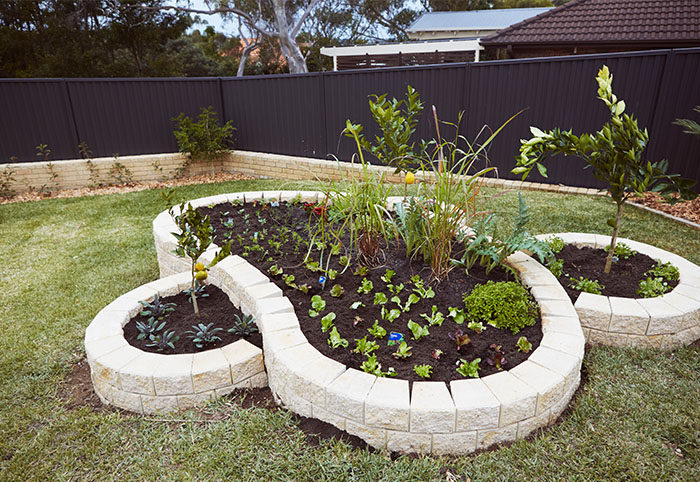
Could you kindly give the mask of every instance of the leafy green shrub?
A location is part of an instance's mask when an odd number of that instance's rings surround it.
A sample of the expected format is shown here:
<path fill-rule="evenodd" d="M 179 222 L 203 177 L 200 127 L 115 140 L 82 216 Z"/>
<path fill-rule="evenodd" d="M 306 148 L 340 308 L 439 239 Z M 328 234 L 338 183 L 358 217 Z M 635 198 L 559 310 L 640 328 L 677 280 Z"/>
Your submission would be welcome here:
<path fill-rule="evenodd" d="M 585 278 L 581 277 L 578 279 L 570 278 L 569 283 L 569 287 L 574 289 L 588 293 L 597 294 L 601 294 L 603 289 L 605 289 L 605 286 L 601 284 L 596 280 L 592 280 Z"/>
<path fill-rule="evenodd" d="M 671 290 L 671 288 L 663 278 L 659 277 L 652 278 L 651 276 L 640 282 L 639 287 L 636 293 L 643 298 L 651 298 L 659 296 Z"/>
<path fill-rule="evenodd" d="M 557 236 L 553 236 L 546 239 L 545 241 L 548 245 L 552 253 L 556 254 L 560 253 L 565 246 L 565 241 L 561 238 Z"/>
<path fill-rule="evenodd" d="M 233 127 L 232 121 L 228 121 L 225 125 L 220 126 L 217 114 L 211 105 L 207 108 L 201 107 L 201 113 L 195 121 L 183 113 L 173 120 L 178 125 L 174 132 L 180 152 L 187 153 L 191 160 L 201 160 L 210 162 L 212 177 L 214 173 L 214 162 L 222 157 L 230 148 L 233 131 L 237 129 Z"/>
<path fill-rule="evenodd" d="M 547 266 L 551 273 L 558 278 L 562 276 L 563 272 L 563 259 L 553 259 L 553 260 L 548 261 Z"/>
<path fill-rule="evenodd" d="M 485 321 L 494 326 L 501 329 L 510 329 L 514 335 L 525 327 L 534 325 L 538 312 L 538 307 L 524 287 L 517 282 L 497 282 L 489 281 L 485 284 L 479 284 L 469 294 L 464 296 L 464 301 L 470 321 Z"/>
<path fill-rule="evenodd" d="M 638 253 L 630 247 L 624 242 L 620 242 L 615 245 L 613 252 L 613 255 L 617 257 L 617 258 L 628 259 L 633 256 L 634 256 Z M 607 252 L 611 251 L 610 250 L 610 244 L 603 249 Z"/>
<path fill-rule="evenodd" d="M 652 269 L 646 272 L 646 276 L 659 277 L 663 278 L 669 281 L 675 281 L 679 280 L 680 274 L 678 268 L 669 262 L 663 263 L 658 262 Z"/>

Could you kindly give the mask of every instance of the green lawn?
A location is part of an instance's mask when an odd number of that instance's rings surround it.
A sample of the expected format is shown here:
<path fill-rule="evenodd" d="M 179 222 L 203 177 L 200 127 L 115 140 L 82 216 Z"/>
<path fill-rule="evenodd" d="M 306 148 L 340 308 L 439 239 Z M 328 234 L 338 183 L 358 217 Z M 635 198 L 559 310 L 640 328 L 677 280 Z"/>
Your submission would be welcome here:
<path fill-rule="evenodd" d="M 70 409 L 57 395 L 73 364 L 84 356 L 83 332 L 95 314 L 115 297 L 159 276 L 151 231 L 151 221 L 164 208 L 158 190 L 125 194 L 0 205 L 0 225 L 3 237 L 0 259 L 0 334 L 0 480 L 310 480 L 317 481 L 366 480 L 446 480 L 445 468 L 471 481 L 580 480 L 700 481 L 700 348 L 694 347 L 670 351 L 589 348 L 583 364 L 587 381 L 564 421 L 533 439 L 479 455 L 459 458 L 401 457 L 393 462 L 383 454 L 356 450 L 341 442 L 324 442 L 312 448 L 287 412 L 262 408 L 244 409 L 230 401 L 216 403 L 206 409 L 222 422 L 202 422 L 197 410 L 177 417 L 193 421 L 172 423 L 110 410 L 98 413 L 88 408 Z M 531 232 L 583 231 L 610 234 L 604 221 L 613 215 L 613 205 L 606 199 L 524 191 L 533 215 Z M 700 264 L 700 232 L 631 207 L 626 211 L 621 236 L 653 244 Z M 270 181 L 238 181 L 177 188 L 177 201 L 220 193 L 248 190 L 310 188 L 311 184 Z M 504 230 L 517 208 L 517 194 L 512 192 L 493 199 L 487 208 L 505 215 Z"/>

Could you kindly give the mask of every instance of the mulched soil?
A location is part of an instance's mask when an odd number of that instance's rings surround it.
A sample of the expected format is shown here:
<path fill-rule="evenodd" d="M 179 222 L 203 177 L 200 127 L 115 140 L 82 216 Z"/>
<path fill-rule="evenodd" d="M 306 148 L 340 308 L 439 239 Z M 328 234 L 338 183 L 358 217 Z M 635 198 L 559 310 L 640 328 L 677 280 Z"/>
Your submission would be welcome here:
<path fill-rule="evenodd" d="M 154 347 L 147 346 L 148 339 L 138 339 L 139 332 L 136 327 L 136 322 L 146 322 L 148 317 L 139 314 L 132 318 L 124 327 L 124 335 L 128 343 L 144 351 L 154 353 L 173 354 L 194 353 L 221 347 L 234 342 L 243 337 L 226 331 L 234 325 L 235 314 L 243 318 L 243 313 L 233 305 L 226 294 L 215 285 L 206 285 L 205 292 L 210 296 L 197 298 L 200 314 L 200 319 L 195 317 L 189 295 L 182 293 L 160 299 L 162 303 L 176 303 L 175 311 L 167 315 L 163 320 L 166 324 L 162 331 L 174 331 L 179 338 L 174 344 L 175 348 L 161 351 Z M 224 330 L 215 334 L 221 339 L 198 348 L 186 332 L 192 331 L 193 327 L 201 323 L 205 325 L 211 323 Z M 258 332 L 245 337 L 245 339 L 257 347 L 262 348 L 262 335 Z"/>
<path fill-rule="evenodd" d="M 574 304 L 581 292 L 568 286 L 570 278 L 597 280 L 605 287 L 601 294 L 607 296 L 634 298 L 641 298 L 636 292 L 639 287 L 639 283 L 647 278 L 646 272 L 658 263 L 647 255 L 639 253 L 626 259 L 620 258 L 613 264 L 609 274 L 604 273 L 605 263 L 607 252 L 602 249 L 596 249 L 588 247 L 579 247 L 572 245 L 566 245 L 556 257 L 564 260 L 563 273 L 559 280 Z M 677 287 L 678 281 L 668 281 L 669 287 Z"/>
<path fill-rule="evenodd" d="M 365 277 L 373 283 L 374 288 L 370 294 L 358 294 L 357 290 L 365 276 L 353 275 L 357 266 L 354 262 L 344 273 L 338 256 L 334 256 L 328 268 L 338 271 L 337 279 L 328 280 L 324 291 L 319 281 L 319 273 L 310 271 L 302 264 L 307 248 L 309 222 L 313 227 L 320 217 L 301 204 L 275 207 L 262 203 L 242 205 L 226 203 L 201 209 L 204 215 L 209 215 L 217 237 L 216 243 L 220 245 L 232 238 L 232 252 L 242 256 L 272 278 L 293 304 L 303 331 L 309 342 L 323 354 L 353 368 L 360 369 L 367 357 L 350 351 L 356 346 L 355 340 L 367 336 L 368 342 L 376 339 L 366 331 L 377 320 L 381 320 L 381 306 L 373 304 L 375 293 L 382 292 L 390 299 L 392 295 L 382 277 L 388 268 L 397 272 L 391 282 L 395 285 L 403 283 L 406 288 L 398 295 L 404 303 L 414 287 L 410 277 L 418 273 L 426 284 L 431 279 L 430 268 L 420 260 L 407 260 L 404 246 L 384 247 L 377 262 Z M 393 367 L 400 378 L 412 381 L 421 380 L 413 371 L 415 365 L 428 364 L 433 367 L 432 381 L 446 381 L 463 378 L 456 371 L 456 362 L 461 359 L 468 361 L 481 357 L 480 376 L 496 373 L 499 369 L 486 363 L 493 353 L 489 347 L 493 344 L 500 346 L 507 362 L 504 368 L 510 369 L 528 358 L 530 354 L 517 351 L 516 341 L 523 335 L 536 349 L 542 338 L 540 321 L 516 334 L 487 325 L 482 335 L 466 328 L 466 323 L 458 326 L 450 317 L 440 326 L 429 326 L 430 335 L 420 341 L 413 340 L 407 324 L 410 319 L 426 327 L 427 321 L 419 314 L 430 314 L 433 304 L 446 316 L 449 307 L 464 308 L 463 297 L 478 283 L 484 283 L 488 280 L 501 281 L 508 279 L 505 272 L 495 270 L 487 277 L 481 268 L 474 267 L 467 276 L 464 270 L 453 270 L 446 282 L 432 286 L 437 295 L 431 299 L 423 299 L 392 323 L 380 321 L 385 330 L 401 333 L 412 348 L 412 356 L 402 361 L 391 357 L 397 347 L 388 345 L 388 336 L 377 341 L 381 347 L 375 352 L 384 372 Z M 335 325 L 341 336 L 349 342 L 349 348 L 331 348 L 327 343 L 329 335 L 321 330 L 321 318 L 331 312 L 336 314 Z M 267 272 L 273 264 L 284 270 L 283 275 L 294 275 L 294 284 L 310 286 L 307 294 L 286 285 L 282 275 L 273 276 Z M 459 350 L 447 334 L 461 328 L 469 336 L 472 342 Z M 318 293 L 327 304 L 320 316 L 310 317 L 311 297 Z M 331 297 L 329 290 L 335 284 L 341 285 L 345 291 L 339 298 Z M 362 301 L 366 306 L 352 311 L 349 306 L 355 301 Z M 438 360 L 432 359 L 431 355 L 436 348 L 445 352 Z M 310 256 L 319 262 L 320 253 L 315 248 Z M 386 307 L 395 308 L 395 304 L 389 300 Z M 257 235 L 258 243 L 249 241 Z M 357 315 L 363 320 L 355 323 Z"/>
<path fill-rule="evenodd" d="M 672 205 L 664 201 L 662 197 L 655 193 L 647 192 L 641 197 L 632 198 L 630 201 L 635 203 L 642 204 L 646 206 L 696 223 L 700 223 L 700 197 L 690 201 L 683 201 Z"/>

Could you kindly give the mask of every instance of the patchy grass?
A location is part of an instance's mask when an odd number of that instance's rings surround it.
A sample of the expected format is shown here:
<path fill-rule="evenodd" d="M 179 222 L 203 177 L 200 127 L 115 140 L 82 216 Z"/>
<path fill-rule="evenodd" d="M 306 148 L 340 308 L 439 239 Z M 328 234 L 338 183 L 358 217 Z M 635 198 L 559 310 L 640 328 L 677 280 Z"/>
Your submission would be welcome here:
<path fill-rule="evenodd" d="M 583 365 L 589 379 L 574 402 L 571 413 L 555 426 L 531 439 L 479 455 L 459 458 L 401 457 L 394 461 L 379 453 L 356 450 L 341 442 L 325 441 L 311 448 L 288 412 L 263 408 L 244 408 L 230 401 L 216 401 L 205 409 L 221 421 L 203 423 L 201 410 L 180 415 L 177 423 L 113 410 L 70 409 L 58 394 L 74 362 L 84 356 L 82 341 L 84 330 L 98 311 L 117 296 L 158 276 L 150 222 L 164 207 L 158 190 L 126 194 L 53 200 L 0 206 L 3 247 L 0 253 L 0 439 L 0 480 L 333 480 L 447 480 L 446 470 L 471 481 L 524 480 L 582 480 L 700 481 L 700 422 L 697 414 L 700 397 L 700 349 L 693 347 L 668 351 L 589 348 Z M 613 214 L 613 204 L 605 199 L 524 191 L 533 215 L 531 232 L 583 231 L 610 234 L 604 221 Z M 620 235 L 660 246 L 700 264 L 700 233 L 647 212 L 628 208 Z M 282 183 L 278 181 L 238 181 L 176 188 L 177 202 L 219 193 L 249 190 L 311 188 L 312 183 Z M 515 191 L 495 198 L 484 208 L 506 215 L 501 228 L 508 229 L 518 203 Z"/>

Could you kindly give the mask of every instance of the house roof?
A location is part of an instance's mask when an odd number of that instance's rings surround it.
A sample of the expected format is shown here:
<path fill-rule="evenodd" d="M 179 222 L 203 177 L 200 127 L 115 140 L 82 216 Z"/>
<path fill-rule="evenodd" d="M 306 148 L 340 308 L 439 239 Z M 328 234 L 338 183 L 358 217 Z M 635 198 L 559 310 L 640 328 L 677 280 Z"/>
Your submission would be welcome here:
<path fill-rule="evenodd" d="M 486 30 L 501 29 L 531 17 L 545 12 L 552 9 L 547 7 L 545 8 L 523 8 L 445 12 L 429 12 L 422 15 L 408 27 L 407 32 L 411 33 L 426 32 L 472 30 Z"/>
<path fill-rule="evenodd" d="M 546 44 L 641 44 L 648 43 L 678 45 L 700 42 L 700 0 L 573 0 L 573 1 L 532 18 L 520 22 L 482 39 L 482 45 L 491 46 Z"/>

